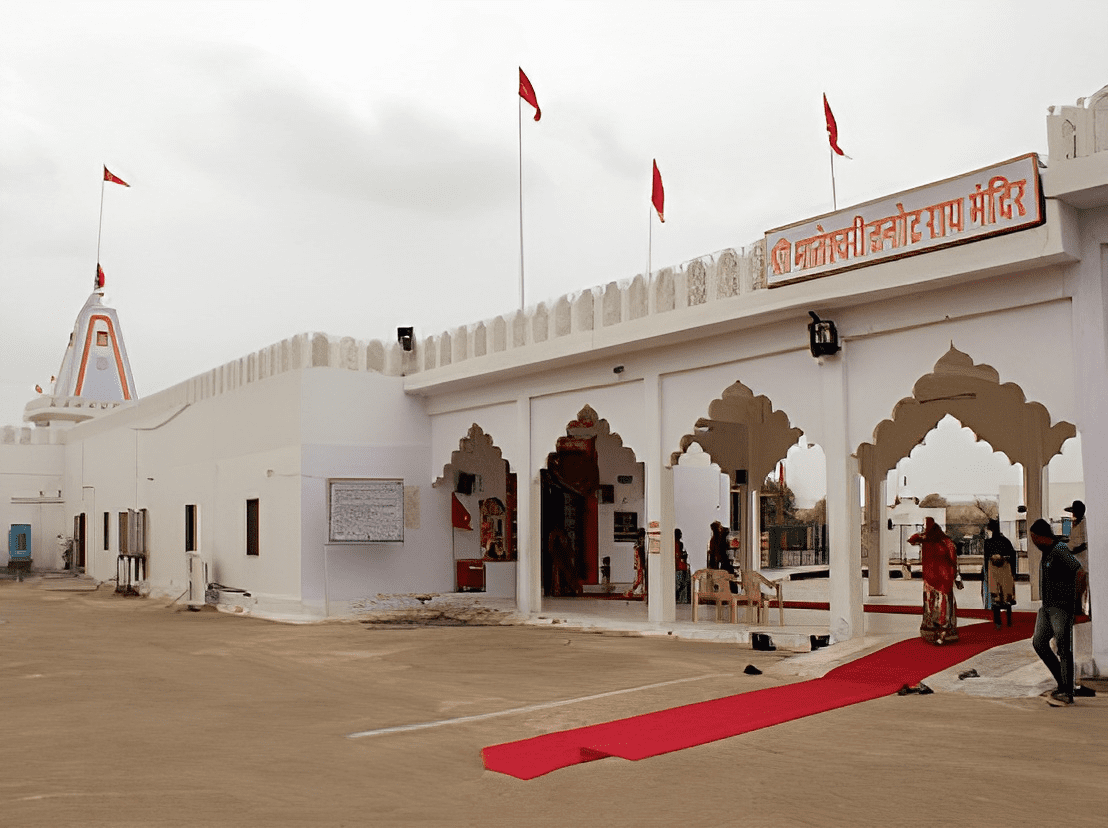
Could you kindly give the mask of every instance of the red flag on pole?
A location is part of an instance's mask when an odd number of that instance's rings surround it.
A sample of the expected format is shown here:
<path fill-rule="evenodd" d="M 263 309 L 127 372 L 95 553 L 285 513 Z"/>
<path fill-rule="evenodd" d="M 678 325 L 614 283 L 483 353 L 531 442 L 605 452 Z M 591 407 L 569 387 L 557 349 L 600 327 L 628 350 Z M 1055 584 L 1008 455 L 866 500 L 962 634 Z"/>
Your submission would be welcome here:
<path fill-rule="evenodd" d="M 456 493 L 452 493 L 452 526 L 457 529 L 472 530 L 470 514 L 463 504 L 458 499 Z"/>
<path fill-rule="evenodd" d="M 838 137 L 837 124 L 824 92 L 823 97 L 823 101 L 825 113 L 826 125 L 831 149 L 837 154 L 845 157 L 845 152 L 837 145 L 837 135 Z"/>
<path fill-rule="evenodd" d="M 541 116 L 541 111 L 537 102 L 537 96 L 531 83 L 521 68 L 519 70 L 519 94 L 521 98 L 535 108 L 536 112 L 534 118 L 536 122 L 540 120 Z"/>
<path fill-rule="evenodd" d="M 98 262 L 97 267 L 97 271 L 95 281 L 95 289 L 103 289 L 105 282 L 105 275 L 100 264 Z"/>
<path fill-rule="evenodd" d="M 104 168 L 104 181 L 116 183 L 127 187 L 131 186 L 129 184 L 116 176 L 109 171 L 105 165 Z"/>
<path fill-rule="evenodd" d="M 654 207 L 658 214 L 660 221 L 664 224 L 664 189 L 660 173 L 655 160 L 653 163 L 653 170 L 652 193 L 651 200 Z"/>

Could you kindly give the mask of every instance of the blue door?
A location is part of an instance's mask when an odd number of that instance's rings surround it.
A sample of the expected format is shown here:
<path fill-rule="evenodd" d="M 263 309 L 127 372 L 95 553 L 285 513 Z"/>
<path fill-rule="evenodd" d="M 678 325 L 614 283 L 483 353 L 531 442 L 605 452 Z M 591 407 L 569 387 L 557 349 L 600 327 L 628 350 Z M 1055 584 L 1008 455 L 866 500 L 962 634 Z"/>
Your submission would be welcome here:
<path fill-rule="evenodd" d="M 9 555 L 12 560 L 30 560 L 32 556 L 31 531 L 31 526 L 24 524 L 11 525 L 9 533 Z"/>

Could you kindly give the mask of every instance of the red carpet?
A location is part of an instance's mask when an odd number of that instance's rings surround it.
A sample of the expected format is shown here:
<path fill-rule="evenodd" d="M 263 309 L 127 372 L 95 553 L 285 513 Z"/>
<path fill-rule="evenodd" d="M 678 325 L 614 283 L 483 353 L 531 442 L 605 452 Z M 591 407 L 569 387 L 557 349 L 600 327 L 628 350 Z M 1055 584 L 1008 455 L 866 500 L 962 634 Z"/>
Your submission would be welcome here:
<path fill-rule="evenodd" d="M 989 623 L 960 628 L 960 641 L 940 646 L 930 645 L 917 638 L 900 642 L 832 670 L 822 678 L 764 689 L 599 724 L 483 748 L 485 768 L 527 780 L 567 766 L 608 757 L 638 760 L 715 741 L 896 692 L 905 684 L 912 685 L 988 649 L 1032 636 L 1034 621 L 1033 613 L 1014 613 L 1014 627 L 997 630 Z"/>

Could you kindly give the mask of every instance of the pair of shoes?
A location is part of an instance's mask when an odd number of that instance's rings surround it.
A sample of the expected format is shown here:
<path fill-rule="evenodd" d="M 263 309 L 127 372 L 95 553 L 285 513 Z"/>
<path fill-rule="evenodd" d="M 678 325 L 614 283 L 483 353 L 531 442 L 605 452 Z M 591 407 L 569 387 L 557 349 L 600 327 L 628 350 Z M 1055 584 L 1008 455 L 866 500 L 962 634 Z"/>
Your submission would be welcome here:
<path fill-rule="evenodd" d="M 897 695 L 902 696 L 912 694 L 916 694 L 923 695 L 932 694 L 934 691 L 926 685 L 921 682 L 913 687 L 906 684 L 899 690 L 897 691 Z"/>
<path fill-rule="evenodd" d="M 1096 697 L 1096 692 L 1094 689 L 1080 685 L 1075 685 L 1072 694 L 1075 697 Z"/>
<path fill-rule="evenodd" d="M 752 664 L 748 664 L 743 672 L 748 675 L 761 675 L 762 671 Z"/>
<path fill-rule="evenodd" d="M 1052 706 L 1069 706 L 1074 704 L 1073 696 L 1061 690 L 1056 690 L 1047 698 L 1047 702 Z"/>
<path fill-rule="evenodd" d="M 971 669 L 961 673 L 957 676 L 961 680 L 966 680 L 964 679 L 979 677 L 979 673 L 975 669 Z"/>

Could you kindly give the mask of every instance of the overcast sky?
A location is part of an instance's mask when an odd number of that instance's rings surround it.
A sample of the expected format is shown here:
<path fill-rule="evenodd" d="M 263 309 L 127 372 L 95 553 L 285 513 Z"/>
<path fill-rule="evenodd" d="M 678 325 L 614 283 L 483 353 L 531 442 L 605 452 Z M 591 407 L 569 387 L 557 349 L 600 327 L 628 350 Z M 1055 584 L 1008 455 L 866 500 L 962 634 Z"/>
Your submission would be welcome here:
<path fill-rule="evenodd" d="M 390 341 L 398 325 L 414 325 L 419 337 L 516 310 L 519 303 L 519 66 L 534 84 L 543 115 L 537 124 L 525 104 L 522 127 L 527 305 L 646 270 L 651 161 L 656 158 L 666 187 L 666 222 L 653 228 L 654 269 L 756 241 L 766 230 L 831 209 L 829 154 L 820 94 L 827 92 L 847 155 L 835 165 L 840 207 L 985 166 L 1033 150 L 1046 156 L 1045 108 L 1092 94 L 1108 81 L 1104 49 L 1089 38 L 1108 29 L 1108 2 L 611 2 L 607 3 L 49 2 L 0 1 L 0 266 L 3 280 L 0 423 L 20 423 L 23 406 L 57 371 L 77 313 L 90 293 L 95 272 L 102 164 L 132 186 L 105 188 L 100 259 L 107 277 L 106 302 L 118 309 L 138 391 L 147 395 L 304 330 Z"/>

